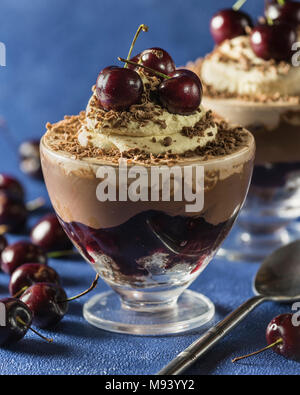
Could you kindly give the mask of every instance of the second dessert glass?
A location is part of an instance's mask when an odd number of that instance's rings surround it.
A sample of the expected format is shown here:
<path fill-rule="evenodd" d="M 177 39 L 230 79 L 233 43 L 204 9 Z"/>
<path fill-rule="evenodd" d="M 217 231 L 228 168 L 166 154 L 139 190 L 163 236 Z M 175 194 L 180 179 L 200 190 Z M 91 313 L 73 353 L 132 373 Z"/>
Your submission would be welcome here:
<path fill-rule="evenodd" d="M 262 103 L 233 99 L 212 98 L 204 97 L 204 104 L 234 124 L 242 124 L 253 133 L 257 147 L 253 177 L 247 200 L 238 220 L 241 231 L 232 239 L 224 252 L 230 259 L 241 259 L 258 261 L 262 259 L 275 249 L 292 241 L 292 235 L 286 229 L 300 214 L 300 161 L 299 157 L 300 135 L 300 104 L 282 103 Z"/>

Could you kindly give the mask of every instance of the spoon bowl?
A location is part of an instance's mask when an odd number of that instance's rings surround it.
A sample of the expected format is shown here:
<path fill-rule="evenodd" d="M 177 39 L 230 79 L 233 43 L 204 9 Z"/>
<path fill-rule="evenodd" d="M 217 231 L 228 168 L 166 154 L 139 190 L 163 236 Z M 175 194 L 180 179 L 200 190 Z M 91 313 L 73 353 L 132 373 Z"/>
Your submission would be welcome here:
<path fill-rule="evenodd" d="M 256 276 L 254 284 L 254 293 L 276 302 L 292 302 L 300 300 L 300 240 L 298 240 L 277 250 L 264 260 Z"/>

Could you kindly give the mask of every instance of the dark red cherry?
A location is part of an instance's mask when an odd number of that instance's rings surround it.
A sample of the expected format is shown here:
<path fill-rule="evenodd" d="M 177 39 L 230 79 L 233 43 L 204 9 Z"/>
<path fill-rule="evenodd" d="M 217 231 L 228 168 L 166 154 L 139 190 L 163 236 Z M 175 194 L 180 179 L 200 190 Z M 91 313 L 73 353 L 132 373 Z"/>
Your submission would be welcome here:
<path fill-rule="evenodd" d="M 300 3 L 293 1 L 288 1 L 286 0 L 284 5 L 280 5 L 277 0 L 273 0 L 266 3 L 265 12 L 266 17 L 274 21 L 292 23 L 296 25 L 300 24 Z"/>
<path fill-rule="evenodd" d="M 143 91 L 143 83 L 138 73 L 128 68 L 122 68 L 115 66 L 111 66 L 102 70 L 99 75 L 96 84 L 96 95 L 100 104 L 105 110 L 124 111 L 128 109 L 132 105 L 140 103 Z"/>
<path fill-rule="evenodd" d="M 272 348 L 275 352 L 289 359 L 300 360 L 300 326 L 293 325 L 293 314 L 283 314 L 273 319 L 268 326 L 266 331 L 266 335 L 267 341 L 269 345 L 273 344 L 280 339 L 283 341 Z"/>
<path fill-rule="evenodd" d="M 163 106 L 167 108 L 170 113 L 185 115 L 188 115 L 192 113 L 197 110 L 201 102 L 202 97 L 202 93 L 198 83 L 192 78 L 185 75 L 181 75 L 183 76 L 166 79 L 159 85 L 158 91 L 160 100 Z"/>
<path fill-rule="evenodd" d="M 9 298 L 0 299 L 1 320 L 0 331 L 0 345 L 3 346 L 9 345 L 16 342 L 20 340 L 24 337 L 28 330 L 32 322 L 32 313 L 28 307 L 21 301 L 17 299 Z"/>
<path fill-rule="evenodd" d="M 199 88 L 201 90 L 201 94 L 203 91 L 203 87 L 201 82 L 200 79 L 197 74 L 196 75 L 193 71 L 186 69 L 177 69 L 168 76 L 173 77 L 175 77 L 186 76 L 192 79 L 198 84 Z"/>
<path fill-rule="evenodd" d="M 31 239 L 32 243 L 42 248 L 46 251 L 58 251 L 67 250 L 71 248 L 72 244 L 64 231 L 57 218 L 55 214 L 50 213 L 41 218 L 39 222 L 32 228 L 31 233 Z"/>
<path fill-rule="evenodd" d="M 67 295 L 63 289 L 58 285 L 50 283 L 36 283 L 25 291 L 19 299 L 26 304 L 33 314 L 33 323 L 40 328 L 47 328 L 56 325 L 65 315 L 68 309 Z"/>
<path fill-rule="evenodd" d="M 253 25 L 252 21 L 249 15 L 241 11 L 236 11 L 232 9 L 225 9 L 216 13 L 211 20 L 210 25 L 210 30 L 216 44 L 220 44 L 227 39 L 232 39 L 239 36 L 246 35 L 247 27 L 252 27 Z"/>
<path fill-rule="evenodd" d="M 46 265 L 37 263 L 35 264 L 28 263 L 21 266 L 14 271 L 11 277 L 9 285 L 9 291 L 12 296 L 19 294 L 22 290 L 24 291 L 31 286 L 37 283 L 45 282 L 60 285 L 60 280 L 59 276 L 56 271 L 52 268 Z"/>
<path fill-rule="evenodd" d="M 28 211 L 24 203 L 20 200 L 13 198 L 11 194 L 6 192 L 0 191 L 0 225 L 7 227 L 9 232 L 18 232 L 22 231 L 26 223 L 28 215 Z"/>
<path fill-rule="evenodd" d="M 19 181 L 13 177 L 9 175 L 1 173 L 0 174 L 0 191 L 3 191 L 8 193 L 13 199 L 23 201 L 25 195 L 23 187 Z"/>
<path fill-rule="evenodd" d="M 281 61 L 283 60 L 290 61 L 293 53 L 292 48 L 293 44 L 297 41 L 297 33 L 295 28 L 287 24 L 283 24 L 265 25 L 259 25 L 253 29 L 250 38 L 251 46 L 255 54 L 260 58 L 267 60 L 273 59 L 277 61 Z"/>
<path fill-rule="evenodd" d="M 1 255 L 1 269 L 6 273 L 11 275 L 16 269 L 26 263 L 34 263 L 47 264 L 47 257 L 44 251 L 39 247 L 29 242 L 25 241 L 20 241 L 10 245 L 4 249 Z"/>
<path fill-rule="evenodd" d="M 160 48 L 154 47 L 156 48 L 151 48 L 144 50 L 141 54 L 137 55 L 131 60 L 137 63 L 141 63 L 143 65 L 161 73 L 168 75 L 175 71 L 176 67 L 174 62 L 172 58 L 167 51 Z M 152 74 L 148 70 L 147 73 Z"/>

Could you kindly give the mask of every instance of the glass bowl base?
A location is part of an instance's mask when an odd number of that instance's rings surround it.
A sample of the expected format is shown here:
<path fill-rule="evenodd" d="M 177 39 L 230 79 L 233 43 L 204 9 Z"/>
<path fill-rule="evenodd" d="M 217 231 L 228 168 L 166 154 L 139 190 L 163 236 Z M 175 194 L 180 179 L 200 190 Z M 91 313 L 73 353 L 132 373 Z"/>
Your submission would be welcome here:
<path fill-rule="evenodd" d="M 114 291 L 110 291 L 96 295 L 89 300 L 84 306 L 83 310 L 84 318 L 92 325 L 107 331 L 135 335 L 163 335 L 181 333 L 197 328 L 207 323 L 214 317 L 215 311 L 214 304 L 207 298 L 200 294 L 190 290 L 186 290 L 181 295 L 176 303 L 168 309 L 158 312 L 140 312 L 123 307 L 120 297 Z"/>

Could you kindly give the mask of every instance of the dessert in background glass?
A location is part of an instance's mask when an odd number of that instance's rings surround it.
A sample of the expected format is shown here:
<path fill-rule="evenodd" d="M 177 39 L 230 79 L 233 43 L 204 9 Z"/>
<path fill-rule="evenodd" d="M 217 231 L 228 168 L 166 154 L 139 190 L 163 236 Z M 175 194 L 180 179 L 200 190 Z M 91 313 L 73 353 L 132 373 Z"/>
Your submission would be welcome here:
<path fill-rule="evenodd" d="M 67 117 L 54 125 L 48 124 L 46 133 L 41 142 L 41 161 L 46 184 L 54 208 L 60 221 L 69 237 L 85 259 L 113 290 L 96 295 L 84 305 L 84 316 L 93 325 L 111 331 L 141 335 L 179 333 L 198 327 L 208 322 L 214 316 L 214 304 L 202 295 L 187 289 L 209 263 L 230 230 L 246 197 L 252 173 L 255 150 L 254 137 L 242 127 L 231 128 L 226 122 L 219 122 L 200 105 L 202 91 L 194 86 L 190 78 L 200 87 L 200 82 L 196 76 L 167 78 L 162 82 L 160 78 L 149 74 L 140 67 L 123 75 L 137 77 L 130 72 L 138 74 L 143 82 L 142 96 L 138 102 L 120 110 L 103 109 L 104 94 L 102 77 L 104 72 L 106 82 L 113 75 L 116 79 L 123 73 L 120 68 L 106 68 L 100 75 L 86 110 L 77 116 Z M 128 191 L 137 180 L 128 175 L 137 166 L 146 177 L 150 186 L 154 178 L 155 171 L 163 166 L 167 169 L 177 169 L 182 177 L 181 187 L 195 191 L 201 177 L 204 183 L 202 190 L 204 201 L 201 207 L 186 209 L 191 202 L 186 195 L 178 200 L 175 185 L 171 179 L 169 200 L 165 200 L 162 192 L 164 183 L 161 179 L 154 185 L 159 191 L 157 199 L 152 196 L 152 188 L 141 189 L 129 199 L 129 193 L 121 197 L 123 180 L 128 180 Z M 199 99 L 196 107 L 187 110 L 187 101 L 180 95 L 179 103 L 168 92 L 183 88 L 186 82 L 193 85 L 193 94 L 198 91 Z M 108 168 L 117 178 L 99 195 L 99 186 Z M 157 48 L 148 51 L 158 60 L 166 58 L 165 51 Z M 113 186 L 116 193 L 112 199 L 103 200 L 103 193 Z M 166 98 L 162 106 L 161 89 Z M 107 101 L 104 105 L 111 108 L 111 102 Z M 184 172 L 187 168 L 191 170 L 190 174 Z"/>
<path fill-rule="evenodd" d="M 296 29 L 293 33 L 291 26 L 281 25 L 268 26 L 260 25 L 252 30 L 248 29 L 248 34 L 225 40 L 203 59 L 199 59 L 187 65 L 188 69 L 193 70 L 202 80 L 204 87 L 203 105 L 232 124 L 242 125 L 253 133 L 257 148 L 253 178 L 247 200 L 238 220 L 235 237 L 220 251 L 230 259 L 237 260 L 261 260 L 274 249 L 291 241 L 292 235 L 286 229 L 300 214 L 300 68 L 292 65 L 292 45 L 286 43 L 297 39 Z M 273 37 L 287 33 L 285 47 L 290 50 L 290 54 L 286 49 L 278 52 L 272 41 L 259 48 L 255 47 L 255 41 L 265 30 Z M 285 59 L 279 61 L 281 54 Z"/>

